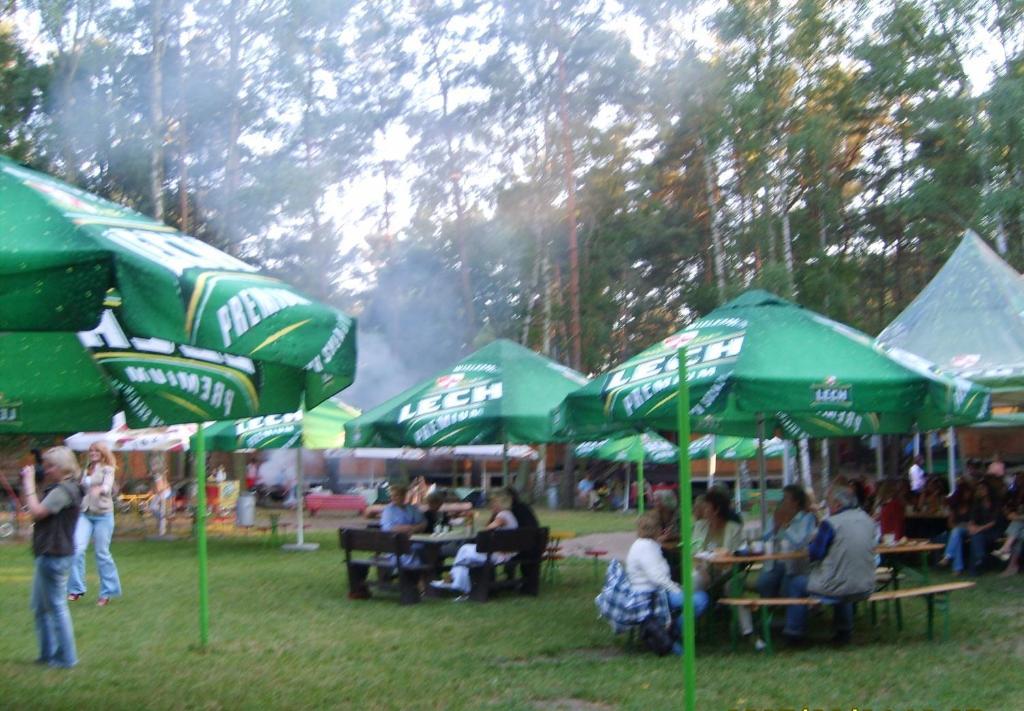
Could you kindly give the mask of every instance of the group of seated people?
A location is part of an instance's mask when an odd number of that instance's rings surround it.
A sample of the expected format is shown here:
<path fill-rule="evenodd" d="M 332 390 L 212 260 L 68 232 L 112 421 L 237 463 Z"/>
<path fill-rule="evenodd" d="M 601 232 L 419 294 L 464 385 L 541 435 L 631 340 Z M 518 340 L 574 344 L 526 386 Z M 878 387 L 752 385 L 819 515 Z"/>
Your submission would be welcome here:
<path fill-rule="evenodd" d="M 432 492 L 425 497 L 426 511 L 422 511 L 418 506 L 408 501 L 408 488 L 401 484 L 392 484 L 389 489 L 390 503 L 381 511 L 380 527 L 382 531 L 408 534 L 429 533 L 439 533 L 447 530 L 451 523 L 447 514 L 440 510 L 445 498 L 440 492 Z M 491 514 L 484 530 L 535 528 L 540 525 L 530 506 L 521 500 L 514 488 L 508 487 L 493 491 L 488 499 Z M 431 587 L 455 591 L 460 594 L 454 600 L 462 601 L 467 599 L 471 588 L 469 566 L 486 561 L 487 556 L 478 552 L 474 543 L 441 545 L 440 550 L 442 557 L 455 556 L 448 578 L 443 577 L 430 583 Z M 418 563 L 423 550 L 422 545 L 414 543 L 408 557 L 402 560 L 403 565 L 413 565 Z M 498 564 L 506 562 L 512 554 L 493 553 L 490 560 Z M 468 517 L 472 528 L 473 513 L 469 511 Z"/>
<path fill-rule="evenodd" d="M 838 481 L 827 495 L 827 514 L 819 523 L 806 492 L 797 485 L 787 486 L 762 541 L 767 551 L 780 552 L 806 551 L 806 557 L 765 562 L 755 586 L 762 597 L 819 598 L 834 607 L 834 643 L 849 643 L 853 626 L 853 603 L 867 598 L 875 589 L 877 525 L 859 503 L 856 495 L 846 481 Z M 675 496 L 670 490 L 655 493 L 655 509 L 637 519 L 637 538 L 627 555 L 626 568 L 631 586 L 639 590 L 654 592 L 665 591 L 674 614 L 681 612 L 683 598 L 679 589 L 679 523 Z M 724 490 L 713 488 L 694 502 L 693 550 L 694 614 L 699 617 L 709 606 L 710 598 L 721 594 L 732 566 L 707 560 L 711 554 L 730 554 L 744 547 L 743 524 Z M 803 605 L 788 606 L 783 634 L 787 641 L 798 646 L 807 638 L 808 608 Z M 759 650 L 765 643 L 755 636 L 749 608 L 738 608 L 741 632 L 752 639 Z"/>
<path fill-rule="evenodd" d="M 1017 474 L 1010 487 L 1006 487 L 1001 476 L 985 476 L 978 478 L 967 476 L 959 478 L 954 492 L 949 498 L 948 533 L 942 538 L 947 543 L 941 565 L 951 565 L 953 573 L 958 575 L 965 572 L 975 575 L 979 573 L 990 552 L 1007 564 L 1002 576 L 1010 576 L 1019 574 L 1024 530 L 1024 474 Z M 1002 546 L 995 545 L 1002 537 Z M 969 555 L 963 555 L 966 546 Z"/>

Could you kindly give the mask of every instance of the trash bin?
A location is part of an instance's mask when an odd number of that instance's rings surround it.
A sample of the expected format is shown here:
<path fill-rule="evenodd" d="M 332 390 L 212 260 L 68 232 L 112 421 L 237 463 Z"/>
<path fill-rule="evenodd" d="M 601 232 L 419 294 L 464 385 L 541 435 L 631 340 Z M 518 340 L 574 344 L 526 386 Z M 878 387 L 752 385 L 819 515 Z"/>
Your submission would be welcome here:
<path fill-rule="evenodd" d="M 549 509 L 554 510 L 558 508 L 559 497 L 558 496 L 558 490 L 557 486 L 549 486 L 547 489 L 547 504 Z"/>
<path fill-rule="evenodd" d="M 255 525 L 255 508 L 256 498 L 254 494 L 250 493 L 243 493 L 238 496 L 236 506 L 236 525 L 240 527 L 250 527 Z"/>

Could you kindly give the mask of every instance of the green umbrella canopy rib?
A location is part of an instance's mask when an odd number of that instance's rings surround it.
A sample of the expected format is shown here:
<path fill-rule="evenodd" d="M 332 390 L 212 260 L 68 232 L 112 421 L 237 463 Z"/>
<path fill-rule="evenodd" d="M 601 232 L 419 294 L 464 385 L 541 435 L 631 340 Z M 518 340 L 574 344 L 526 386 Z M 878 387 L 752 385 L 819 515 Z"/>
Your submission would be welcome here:
<path fill-rule="evenodd" d="M 323 450 L 343 447 L 345 442 L 344 425 L 359 414 L 358 410 L 344 403 L 331 399 L 308 411 L 301 411 L 279 415 L 272 415 L 213 423 L 204 428 L 207 449 L 215 451 L 233 451 L 247 449 L 299 448 Z"/>
<path fill-rule="evenodd" d="M 497 340 L 468 356 L 446 371 L 401 393 L 346 424 L 347 447 L 426 447 L 477 444 L 528 444 L 554 441 L 550 415 L 552 409 L 570 392 L 587 381 L 581 374 L 508 340 Z"/>
<path fill-rule="evenodd" d="M 114 412 L 123 409 L 131 428 L 296 411 L 303 403 L 311 407 L 350 385 L 355 371 L 355 321 L 339 311 L 311 300 L 287 285 L 214 248 L 158 222 L 0 157 L 0 360 L 0 433 L 106 429 Z"/>
<path fill-rule="evenodd" d="M 679 348 L 686 347 L 693 431 L 756 438 L 758 414 L 763 414 L 767 433 L 780 432 L 789 437 L 827 437 L 906 432 L 966 424 L 988 418 L 990 392 L 965 380 L 940 375 L 932 365 L 901 351 L 883 353 L 866 335 L 764 291 L 749 291 L 570 394 L 554 414 L 558 433 L 584 440 L 633 427 L 672 431 L 677 427 L 675 409 Z"/>
<path fill-rule="evenodd" d="M 941 369 L 991 387 L 996 402 L 1024 404 L 1024 278 L 1002 259 L 975 233 L 968 231 L 943 267 L 907 308 L 882 331 L 877 340 L 885 348 L 900 348 L 933 362 Z"/>

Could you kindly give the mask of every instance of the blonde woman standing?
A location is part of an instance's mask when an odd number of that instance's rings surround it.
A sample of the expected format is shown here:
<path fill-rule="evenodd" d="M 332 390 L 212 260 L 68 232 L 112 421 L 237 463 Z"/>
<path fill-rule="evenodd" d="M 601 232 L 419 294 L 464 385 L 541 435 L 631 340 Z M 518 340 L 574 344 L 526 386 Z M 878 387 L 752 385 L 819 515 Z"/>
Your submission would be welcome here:
<path fill-rule="evenodd" d="M 116 461 L 107 444 L 98 442 L 91 445 L 88 451 L 88 462 L 81 483 L 86 492 L 81 514 L 75 532 L 75 553 L 68 588 L 68 601 L 78 601 L 86 591 L 86 577 L 85 556 L 90 540 L 92 541 L 100 582 L 100 592 L 97 602 L 97 606 L 106 606 L 112 597 L 119 597 L 122 593 L 117 568 L 110 551 L 110 545 L 114 529 L 113 492 L 115 481 Z"/>
<path fill-rule="evenodd" d="M 74 549 L 74 532 L 79 518 L 83 494 L 78 482 L 79 466 L 73 452 L 64 446 L 47 449 L 42 456 L 43 478 L 37 482 L 35 468 L 29 465 L 21 471 L 24 503 L 34 522 L 32 542 L 35 565 L 31 598 L 40 650 L 36 663 L 62 668 L 74 667 L 78 661 L 71 617 L 66 598 L 68 581 Z"/>

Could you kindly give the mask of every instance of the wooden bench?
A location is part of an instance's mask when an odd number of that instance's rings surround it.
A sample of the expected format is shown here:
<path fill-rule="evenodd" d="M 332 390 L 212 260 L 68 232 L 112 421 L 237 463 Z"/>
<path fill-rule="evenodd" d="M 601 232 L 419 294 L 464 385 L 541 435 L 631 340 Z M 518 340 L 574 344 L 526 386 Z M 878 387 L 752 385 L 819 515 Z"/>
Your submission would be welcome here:
<path fill-rule="evenodd" d="M 364 599 L 370 597 L 368 578 L 370 568 L 376 567 L 378 571 L 377 588 L 383 590 L 394 589 L 388 582 L 392 576 L 398 579 L 399 603 L 405 605 L 418 603 L 420 599 L 419 582 L 423 576 L 431 574 L 434 570 L 433 566 L 420 562 L 409 566 L 402 562 L 402 556 L 412 552 L 412 545 L 407 534 L 367 530 L 340 528 L 339 533 L 340 546 L 344 550 L 349 582 L 349 597 L 353 599 Z M 374 553 L 375 557 L 357 559 L 352 554 L 357 551 Z"/>
<path fill-rule="evenodd" d="M 549 533 L 548 528 L 521 528 L 510 530 L 485 530 L 478 533 L 476 539 L 476 552 L 488 555 L 485 562 L 469 566 L 471 589 L 469 595 L 472 600 L 486 602 L 494 591 L 505 589 L 513 589 L 522 593 L 535 596 L 539 594 L 541 567 Z M 497 563 L 490 557 L 497 553 L 514 553 L 513 558 L 506 563 Z M 499 571 L 503 567 L 506 579 L 499 579 Z"/>
<path fill-rule="evenodd" d="M 923 597 L 927 605 L 927 633 L 929 641 L 934 638 L 934 613 L 936 602 L 943 610 L 943 639 L 948 639 L 950 626 L 949 611 L 949 593 L 974 587 L 976 583 L 964 581 L 939 584 L 913 588 L 887 590 L 874 593 L 864 600 L 873 606 L 880 602 L 896 601 L 916 597 Z M 768 652 L 772 652 L 771 631 L 772 616 L 775 609 L 795 605 L 814 607 L 829 604 L 817 598 L 720 598 L 717 603 L 731 607 L 745 607 L 753 611 L 761 610 L 762 634 Z"/>
<path fill-rule="evenodd" d="M 321 494 L 308 494 L 305 498 L 305 506 L 312 517 L 320 510 L 337 511 L 353 511 L 362 514 L 367 507 L 366 501 L 362 496 L 356 495 Z"/>

